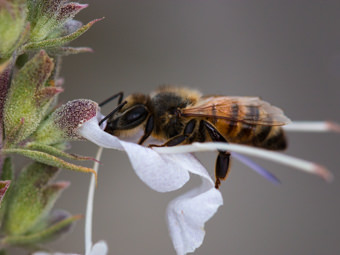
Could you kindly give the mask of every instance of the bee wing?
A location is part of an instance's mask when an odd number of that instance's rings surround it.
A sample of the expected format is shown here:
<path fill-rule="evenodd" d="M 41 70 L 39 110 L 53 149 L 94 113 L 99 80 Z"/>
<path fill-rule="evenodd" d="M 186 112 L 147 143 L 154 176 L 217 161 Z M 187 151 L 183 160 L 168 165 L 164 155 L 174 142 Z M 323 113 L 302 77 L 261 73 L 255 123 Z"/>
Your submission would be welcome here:
<path fill-rule="evenodd" d="M 210 117 L 224 119 L 232 121 L 243 122 L 249 124 L 255 124 L 277 126 L 288 124 L 290 121 L 284 114 L 280 108 L 273 106 L 257 97 L 240 97 L 218 96 L 214 96 L 210 97 L 204 97 L 195 105 L 182 109 L 182 116 Z"/>

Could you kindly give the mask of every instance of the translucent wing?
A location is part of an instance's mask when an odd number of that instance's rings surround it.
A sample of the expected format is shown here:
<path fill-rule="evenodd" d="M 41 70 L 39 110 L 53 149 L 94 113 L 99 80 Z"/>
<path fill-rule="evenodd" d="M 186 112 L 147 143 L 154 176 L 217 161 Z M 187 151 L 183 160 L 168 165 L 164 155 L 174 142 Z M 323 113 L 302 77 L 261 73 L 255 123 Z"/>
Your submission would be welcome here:
<path fill-rule="evenodd" d="M 273 106 L 257 97 L 240 97 L 218 96 L 212 96 L 210 97 L 204 97 L 195 105 L 182 109 L 181 112 L 182 116 L 193 117 L 210 117 L 220 119 L 224 119 L 232 121 L 243 122 L 249 124 L 255 124 L 277 126 L 288 124 L 290 121 L 284 114 L 280 108 Z"/>

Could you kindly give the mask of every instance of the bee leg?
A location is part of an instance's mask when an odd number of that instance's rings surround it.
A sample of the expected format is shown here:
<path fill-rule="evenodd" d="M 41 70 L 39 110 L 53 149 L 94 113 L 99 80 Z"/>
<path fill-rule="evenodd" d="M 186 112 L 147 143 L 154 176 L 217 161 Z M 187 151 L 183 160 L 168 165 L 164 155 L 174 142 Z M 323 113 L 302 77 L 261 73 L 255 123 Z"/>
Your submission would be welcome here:
<path fill-rule="evenodd" d="M 100 108 L 101 107 L 111 101 L 118 97 L 119 97 L 118 100 L 118 105 L 122 103 L 123 96 L 123 92 L 120 92 L 110 97 L 99 104 Z"/>
<path fill-rule="evenodd" d="M 219 153 L 216 160 L 215 171 L 215 177 L 216 179 L 215 184 L 215 188 L 218 189 L 221 183 L 221 180 L 225 180 L 227 177 L 229 172 L 230 166 L 230 153 L 226 151 L 219 151 Z M 213 125 L 206 121 L 202 120 L 200 123 L 200 128 L 201 136 L 205 137 L 204 131 L 206 130 L 213 141 L 223 142 L 227 142 L 226 140 L 220 133 Z"/>
<path fill-rule="evenodd" d="M 153 115 L 150 115 L 150 116 L 147 121 L 144 132 L 144 134 L 140 139 L 138 143 L 140 145 L 142 145 L 146 139 L 150 136 L 153 130 L 154 126 L 154 119 Z"/>
<path fill-rule="evenodd" d="M 185 126 L 183 134 L 178 135 L 171 138 L 163 144 L 161 145 L 151 144 L 147 147 L 164 147 L 175 146 L 180 144 L 184 144 L 188 142 L 189 139 L 190 141 L 191 135 L 192 135 L 196 125 L 196 121 L 195 119 L 191 119 Z"/>
<path fill-rule="evenodd" d="M 216 160 L 215 171 L 215 177 L 216 179 L 215 184 L 215 188 L 218 189 L 221 183 L 220 179 L 221 180 L 226 180 L 227 177 L 229 172 L 230 166 L 230 153 L 225 151 L 219 151 L 219 153 Z"/>
<path fill-rule="evenodd" d="M 174 137 L 173 137 L 168 140 L 163 144 L 159 145 L 155 144 L 151 144 L 147 146 L 150 148 L 155 147 L 166 147 L 175 146 L 181 144 L 188 139 L 188 136 L 186 135 L 178 135 Z"/>

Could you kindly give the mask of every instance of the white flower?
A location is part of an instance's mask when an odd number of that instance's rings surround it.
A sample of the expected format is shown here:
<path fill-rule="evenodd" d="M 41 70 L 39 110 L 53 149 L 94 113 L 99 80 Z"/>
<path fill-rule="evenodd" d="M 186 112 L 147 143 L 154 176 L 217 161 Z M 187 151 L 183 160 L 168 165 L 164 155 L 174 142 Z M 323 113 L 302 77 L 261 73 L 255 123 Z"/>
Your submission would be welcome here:
<path fill-rule="evenodd" d="M 166 192 L 176 190 L 182 187 L 189 179 L 189 173 L 196 174 L 202 178 L 202 182 L 201 186 L 181 196 L 170 202 L 167 209 L 168 225 L 171 237 L 177 254 L 185 254 L 193 251 L 202 244 L 205 235 L 204 226 L 205 222 L 209 220 L 223 203 L 221 192 L 214 188 L 214 183 L 207 171 L 194 156 L 188 153 L 165 154 L 161 154 L 152 149 L 148 148 L 129 142 L 122 141 L 115 137 L 101 130 L 98 124 L 98 120 L 95 118 L 83 124 L 79 129 L 79 134 L 91 141 L 102 147 L 123 150 L 127 153 L 134 169 L 139 178 L 151 188 L 159 192 Z"/>
<path fill-rule="evenodd" d="M 99 112 L 97 117 L 90 120 L 83 124 L 78 130 L 78 134 L 102 147 L 120 150 L 124 150 L 128 155 L 132 165 L 139 178 L 151 188 L 159 192 L 166 192 L 176 190 L 182 187 L 189 179 L 189 173 L 195 174 L 200 176 L 202 180 L 201 186 L 186 193 L 170 202 L 167 209 L 168 225 L 169 230 L 172 241 L 177 254 L 184 254 L 192 252 L 202 244 L 205 235 L 204 226 L 205 222 L 209 220 L 223 203 L 223 201 L 220 191 L 214 188 L 214 183 L 205 169 L 195 157 L 190 153 L 195 151 L 220 150 L 227 150 L 232 152 L 233 156 L 270 180 L 277 182 L 278 180 L 264 169 L 249 159 L 237 153 L 241 153 L 261 157 L 282 163 L 310 173 L 318 175 L 329 181 L 332 179 L 331 173 L 321 166 L 314 163 L 299 159 L 279 153 L 241 145 L 221 143 L 194 143 L 190 145 L 177 146 L 173 147 L 147 148 L 134 143 L 123 141 L 103 131 L 98 125 L 98 120 L 102 118 Z M 317 131 L 321 129 L 330 130 L 324 127 L 328 125 L 319 125 L 317 129 L 313 123 L 307 123 L 303 130 Z M 294 123 L 294 126 L 289 129 L 298 131 L 300 127 L 299 123 Z"/>

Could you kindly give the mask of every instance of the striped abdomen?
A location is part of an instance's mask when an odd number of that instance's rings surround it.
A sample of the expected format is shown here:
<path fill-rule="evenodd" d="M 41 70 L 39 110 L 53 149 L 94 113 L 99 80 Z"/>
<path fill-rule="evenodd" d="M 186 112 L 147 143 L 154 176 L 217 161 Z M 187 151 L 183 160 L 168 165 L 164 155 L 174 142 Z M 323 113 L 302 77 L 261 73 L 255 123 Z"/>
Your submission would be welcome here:
<path fill-rule="evenodd" d="M 234 121 L 221 118 L 217 118 L 211 117 L 207 119 L 219 130 L 219 131 L 226 139 L 228 142 L 241 144 L 245 144 L 263 148 L 273 150 L 284 150 L 287 145 L 285 135 L 283 130 L 281 126 L 273 125 L 269 125 L 259 124 L 265 115 L 265 118 L 268 119 L 268 113 L 264 112 L 261 112 L 257 106 L 245 106 L 234 104 L 231 107 L 233 119 L 237 119 L 241 120 L 245 119 L 245 121 Z"/>

